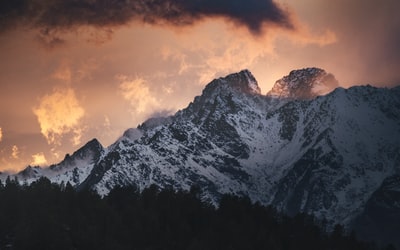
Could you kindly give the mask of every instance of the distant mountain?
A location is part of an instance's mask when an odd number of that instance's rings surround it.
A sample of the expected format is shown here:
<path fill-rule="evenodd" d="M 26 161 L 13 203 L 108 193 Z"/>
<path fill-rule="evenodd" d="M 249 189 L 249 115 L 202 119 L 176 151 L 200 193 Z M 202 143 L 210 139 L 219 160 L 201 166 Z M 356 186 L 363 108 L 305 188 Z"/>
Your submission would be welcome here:
<path fill-rule="evenodd" d="M 78 185 L 88 177 L 93 167 L 98 161 L 105 151 L 102 145 L 98 141 L 97 139 L 93 139 L 71 155 L 67 154 L 64 159 L 64 160 L 57 164 L 49 166 L 48 168 L 43 168 L 36 166 L 29 166 L 25 169 L 17 174 L 16 177 L 22 182 L 27 182 L 28 184 L 44 176 L 48 178 L 53 182 L 66 184 L 68 182 L 72 185 Z M 3 181 L 7 176 L 3 173 L 2 176 Z"/>
<path fill-rule="evenodd" d="M 18 179 L 30 182 L 43 175 L 55 182 L 68 181 L 79 189 L 89 188 L 106 195 L 113 187 L 134 184 L 141 188 L 154 184 L 188 190 L 193 185 L 201 186 L 204 198 L 216 204 L 223 193 L 231 193 L 248 196 L 254 201 L 273 205 L 290 215 L 302 212 L 313 214 L 319 218 L 325 218 L 329 226 L 339 223 L 357 228 L 358 222 L 365 223 L 365 218 L 375 211 L 393 210 L 396 217 L 399 213 L 397 196 L 390 200 L 385 182 L 400 172 L 400 87 L 390 89 L 361 86 L 345 89 L 338 87 L 338 83 L 333 75 L 317 68 L 294 70 L 277 82 L 267 95 L 261 95 L 257 82 L 250 72 L 246 70 L 214 80 L 184 109 L 169 117 L 150 119 L 136 128 L 129 129 L 113 144 L 105 149 L 94 139 L 71 156 L 67 156 L 62 162 L 47 169 L 29 168 L 18 174 Z M 376 200 L 384 199 L 385 209 L 375 210 Z"/>

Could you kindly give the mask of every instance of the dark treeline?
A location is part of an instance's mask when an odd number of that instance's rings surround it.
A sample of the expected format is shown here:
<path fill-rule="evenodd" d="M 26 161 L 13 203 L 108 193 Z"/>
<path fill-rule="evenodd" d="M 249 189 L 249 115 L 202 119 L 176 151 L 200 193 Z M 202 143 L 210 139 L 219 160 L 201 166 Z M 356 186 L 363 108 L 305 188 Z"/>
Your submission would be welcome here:
<path fill-rule="evenodd" d="M 171 249 L 175 250 L 184 249 L 219 249 L 263 249 L 280 250 L 303 249 L 314 250 L 379 249 L 373 244 L 359 242 L 353 234 L 345 234 L 342 226 L 336 226 L 332 233 L 326 233 L 318 227 L 312 217 L 302 214 L 292 218 L 282 215 L 272 208 L 251 203 L 249 199 L 228 195 L 222 197 L 218 209 L 200 200 L 200 189 L 193 188 L 188 192 L 166 189 L 160 190 L 154 185 L 140 192 L 134 187 L 116 187 L 104 198 L 88 190 L 76 192 L 70 184 L 63 186 L 51 183 L 48 179 L 43 178 L 30 185 L 20 185 L 15 181 L 8 179 L 5 184 L 0 184 L 0 249 L 147 249 Z M 390 246 L 384 249 L 394 249 Z"/>

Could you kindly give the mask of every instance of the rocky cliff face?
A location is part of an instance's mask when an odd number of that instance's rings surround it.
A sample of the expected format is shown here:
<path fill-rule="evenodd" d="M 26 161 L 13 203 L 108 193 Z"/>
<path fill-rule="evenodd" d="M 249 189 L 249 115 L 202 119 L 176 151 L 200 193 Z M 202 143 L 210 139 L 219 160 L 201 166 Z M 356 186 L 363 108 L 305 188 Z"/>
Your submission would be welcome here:
<path fill-rule="evenodd" d="M 291 71 L 289 75 L 284 77 L 276 82 L 273 88 L 267 94 L 273 97 L 292 99 L 298 100 L 303 99 L 311 99 L 321 95 L 327 94 L 339 86 L 338 82 L 332 74 L 328 73 L 324 70 L 317 68 L 305 68 L 307 69 L 295 70 Z"/>
<path fill-rule="evenodd" d="M 341 223 L 349 226 L 354 219 L 366 208 L 384 180 L 400 172 L 400 88 L 386 89 L 367 86 L 353 87 L 348 89 L 338 88 L 335 78 L 321 69 L 311 68 L 295 71 L 278 81 L 267 95 L 261 95 L 257 82 L 248 70 L 211 81 L 197 98 L 184 109 L 169 117 L 148 120 L 138 127 L 127 130 L 120 139 L 106 149 L 97 142 L 91 142 L 59 164 L 34 175 L 19 174 L 19 178 L 31 181 L 43 174 L 56 182 L 69 181 L 78 188 L 91 188 L 102 194 L 107 194 L 114 186 L 134 184 L 142 188 L 154 183 L 161 187 L 171 186 L 178 189 L 188 189 L 193 185 L 199 185 L 203 190 L 204 198 L 216 203 L 223 192 L 249 196 L 252 200 L 273 205 L 290 214 L 301 212 L 312 213 L 318 217 L 327 219 L 329 224 Z"/>

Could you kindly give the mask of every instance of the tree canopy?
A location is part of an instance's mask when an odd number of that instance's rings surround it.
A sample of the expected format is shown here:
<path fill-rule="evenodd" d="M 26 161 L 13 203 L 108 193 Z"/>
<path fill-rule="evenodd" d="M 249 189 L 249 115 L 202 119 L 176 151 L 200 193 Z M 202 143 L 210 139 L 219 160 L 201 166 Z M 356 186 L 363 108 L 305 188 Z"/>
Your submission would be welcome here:
<path fill-rule="evenodd" d="M 330 234 L 318 225 L 312 216 L 301 214 L 294 217 L 285 216 L 270 206 L 263 206 L 257 203 L 252 203 L 248 198 L 231 195 L 223 196 L 217 208 L 201 200 L 200 189 L 195 187 L 188 191 L 177 191 L 170 188 L 160 189 L 154 185 L 141 191 L 133 186 L 114 188 L 107 196 L 102 197 L 89 190 L 75 191 L 71 184 L 59 185 L 52 183 L 47 179 L 42 178 L 30 185 L 19 185 L 17 181 L 8 179 L 5 184 L 0 184 L 0 249 L 171 249 L 177 250 L 182 249 L 274 249 L 278 250 L 305 249 L 372 250 L 380 248 L 371 243 L 364 243 L 357 240 L 354 234 L 347 235 L 339 224 Z"/>

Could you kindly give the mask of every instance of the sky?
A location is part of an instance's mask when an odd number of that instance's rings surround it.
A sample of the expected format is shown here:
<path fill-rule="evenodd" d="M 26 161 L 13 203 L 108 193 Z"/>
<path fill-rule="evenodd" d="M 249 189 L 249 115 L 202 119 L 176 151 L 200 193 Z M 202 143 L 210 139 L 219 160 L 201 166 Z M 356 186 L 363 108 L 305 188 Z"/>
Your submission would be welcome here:
<path fill-rule="evenodd" d="M 398 12 L 400 4 L 399 0 L 274 0 L 48 0 L 5 0 L 0 2 L 0 126 L 0 171 L 18 171 L 29 165 L 47 166 L 62 160 L 67 153 L 72 153 L 93 138 L 97 138 L 104 146 L 108 146 L 121 136 L 126 129 L 137 126 L 150 117 L 170 115 L 188 105 L 212 79 L 248 68 L 256 78 L 263 93 L 268 92 L 276 81 L 294 69 L 309 67 L 320 67 L 335 75 L 342 87 L 368 84 L 379 87 L 392 87 L 400 84 L 400 16 Z"/>

